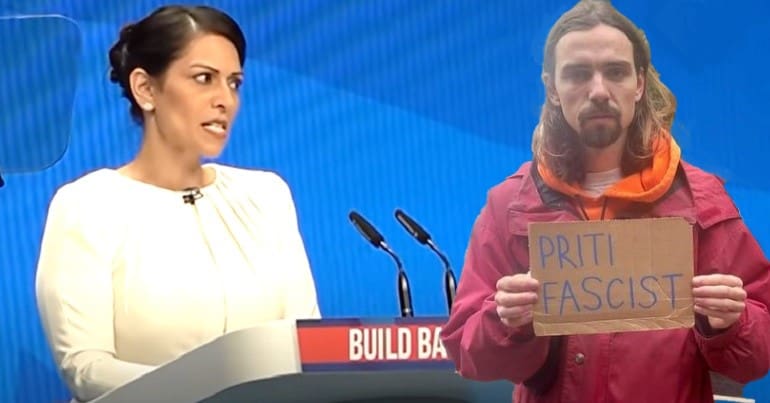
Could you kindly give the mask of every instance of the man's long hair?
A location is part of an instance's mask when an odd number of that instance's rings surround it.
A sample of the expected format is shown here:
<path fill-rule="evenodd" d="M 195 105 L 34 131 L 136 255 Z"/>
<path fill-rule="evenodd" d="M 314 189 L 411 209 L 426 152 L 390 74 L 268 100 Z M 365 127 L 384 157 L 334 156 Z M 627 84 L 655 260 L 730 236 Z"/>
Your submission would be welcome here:
<path fill-rule="evenodd" d="M 625 175 L 639 171 L 650 164 L 653 156 L 653 144 L 663 129 L 670 130 L 676 108 L 676 100 L 673 94 L 659 79 L 659 75 L 651 63 L 651 54 L 649 44 L 643 32 L 611 5 L 609 1 L 591 0 L 582 0 L 577 5 L 561 16 L 550 31 L 545 46 L 542 72 L 546 87 L 545 74 L 550 75 L 552 82 L 555 77 L 555 48 L 558 41 L 568 32 L 589 30 L 601 24 L 613 27 L 623 32 L 632 44 L 635 68 L 635 73 L 643 72 L 645 77 L 645 90 L 635 109 L 635 113 L 627 134 L 626 145 L 622 159 L 622 170 Z M 534 132 L 532 146 L 534 157 L 539 163 L 545 164 L 552 173 L 561 180 L 568 183 L 580 182 L 585 178 L 584 147 L 574 130 L 567 122 L 560 107 L 550 103 L 546 97 L 541 113 L 541 119 Z"/>

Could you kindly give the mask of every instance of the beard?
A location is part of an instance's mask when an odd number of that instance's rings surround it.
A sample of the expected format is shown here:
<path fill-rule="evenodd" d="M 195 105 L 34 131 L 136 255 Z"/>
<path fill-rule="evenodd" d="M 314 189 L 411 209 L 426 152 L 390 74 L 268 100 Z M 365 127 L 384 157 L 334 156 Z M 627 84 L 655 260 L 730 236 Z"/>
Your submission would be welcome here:
<path fill-rule="evenodd" d="M 537 159 L 551 169 L 556 176 L 567 183 L 581 183 L 585 177 L 585 157 L 590 150 L 601 150 L 619 141 L 623 132 L 621 114 L 618 110 L 607 104 L 593 104 L 578 113 L 577 131 L 567 120 L 561 107 L 545 102 L 541 114 L 541 120 L 536 131 L 540 143 L 536 145 Z M 628 129 L 629 133 L 625 141 L 634 142 L 640 142 L 641 136 L 635 115 Z M 629 165 L 625 161 L 629 148 L 624 146 L 624 170 L 628 169 L 633 170 L 641 169 L 639 163 L 647 164 L 647 158 L 643 161 L 632 160 Z M 608 118 L 599 120 L 588 119 L 588 117 L 597 115 L 609 116 Z M 589 113 L 598 111 L 610 113 Z M 635 149 L 641 147 L 634 144 Z"/>
<path fill-rule="evenodd" d="M 615 143 L 620 137 L 622 131 L 619 119 L 615 118 L 611 124 L 594 124 L 589 126 L 587 125 L 581 124 L 581 129 L 578 136 L 584 146 L 596 149 L 603 149 Z"/>
<path fill-rule="evenodd" d="M 620 119 L 620 112 L 616 109 L 608 105 L 591 105 L 590 107 L 580 112 L 578 117 L 580 128 L 577 134 L 581 142 L 584 146 L 596 149 L 603 149 L 613 144 L 620 138 L 622 131 Z M 598 116 L 602 116 L 602 119 L 592 119 Z"/>

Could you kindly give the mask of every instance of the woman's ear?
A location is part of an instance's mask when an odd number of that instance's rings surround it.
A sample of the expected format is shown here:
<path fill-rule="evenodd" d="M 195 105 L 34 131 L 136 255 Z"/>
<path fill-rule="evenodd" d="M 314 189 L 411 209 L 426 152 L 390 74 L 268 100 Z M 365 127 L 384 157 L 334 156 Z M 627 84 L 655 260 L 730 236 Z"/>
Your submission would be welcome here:
<path fill-rule="evenodd" d="M 144 69 L 136 68 L 129 74 L 129 82 L 131 91 L 133 96 L 140 108 L 146 112 L 151 112 L 155 109 L 154 96 L 155 92 L 153 86 L 153 82 L 152 78 Z"/>

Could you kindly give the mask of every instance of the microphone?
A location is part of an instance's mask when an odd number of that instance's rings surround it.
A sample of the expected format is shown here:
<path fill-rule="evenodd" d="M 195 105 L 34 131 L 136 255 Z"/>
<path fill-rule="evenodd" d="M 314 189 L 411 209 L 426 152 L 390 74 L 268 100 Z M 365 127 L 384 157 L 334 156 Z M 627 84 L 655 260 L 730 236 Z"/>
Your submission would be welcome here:
<path fill-rule="evenodd" d="M 395 262 L 397 267 L 397 285 L 400 309 L 402 317 L 414 317 L 411 294 L 408 280 L 401 261 L 392 249 L 386 243 L 383 236 L 363 217 L 355 211 L 349 212 L 349 219 L 356 229 L 361 233 L 364 238 L 376 248 L 381 249 L 391 256 Z"/>
<path fill-rule="evenodd" d="M 455 298 L 456 290 L 456 280 L 448 259 L 437 247 L 426 230 L 404 212 L 400 209 L 396 209 L 394 215 L 397 220 L 406 230 L 411 235 L 420 243 L 429 247 L 432 251 L 438 255 L 444 266 L 444 290 L 448 308 L 450 312 Z"/>
<path fill-rule="evenodd" d="M 203 196 L 199 188 L 187 188 L 183 190 L 188 193 L 182 195 L 183 203 L 188 204 L 194 205 L 196 200 L 202 198 Z"/>

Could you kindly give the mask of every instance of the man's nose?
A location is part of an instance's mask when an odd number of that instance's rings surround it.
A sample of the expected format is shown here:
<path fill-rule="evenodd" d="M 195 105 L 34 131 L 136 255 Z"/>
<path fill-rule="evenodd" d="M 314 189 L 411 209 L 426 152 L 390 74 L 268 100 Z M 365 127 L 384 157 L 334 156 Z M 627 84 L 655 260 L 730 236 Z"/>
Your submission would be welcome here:
<path fill-rule="evenodd" d="M 598 104 L 604 103 L 608 101 L 610 96 L 609 91 L 605 82 L 604 78 L 600 72 L 596 72 L 593 77 L 590 83 L 589 99 L 594 102 Z"/>

